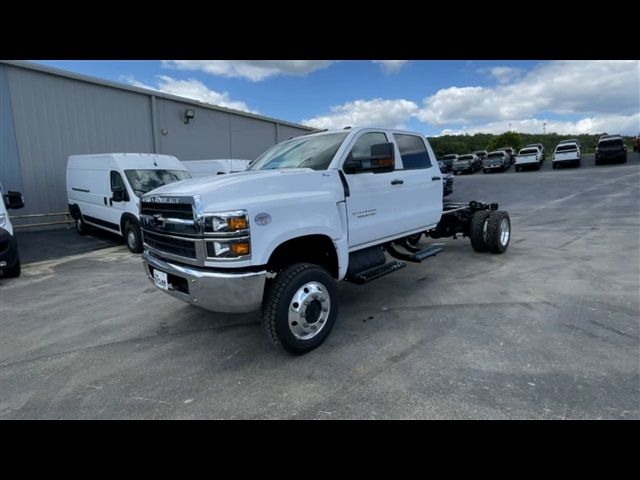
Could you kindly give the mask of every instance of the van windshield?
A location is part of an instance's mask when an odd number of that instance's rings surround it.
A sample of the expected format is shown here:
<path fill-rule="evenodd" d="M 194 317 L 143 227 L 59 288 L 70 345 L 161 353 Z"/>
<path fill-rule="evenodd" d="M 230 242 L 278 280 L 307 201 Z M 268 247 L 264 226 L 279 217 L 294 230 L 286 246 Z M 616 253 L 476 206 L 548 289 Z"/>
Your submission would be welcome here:
<path fill-rule="evenodd" d="M 326 170 L 329 166 L 338 149 L 350 132 L 341 133 L 299 137 L 276 145 L 268 150 L 251 164 L 248 170 L 259 170 L 293 168 L 310 168 L 316 170 Z"/>
<path fill-rule="evenodd" d="M 152 169 L 150 170 L 125 170 L 125 174 L 135 194 L 139 196 L 164 185 L 178 181 L 192 178 L 187 171 L 175 170 L 168 170 Z"/>

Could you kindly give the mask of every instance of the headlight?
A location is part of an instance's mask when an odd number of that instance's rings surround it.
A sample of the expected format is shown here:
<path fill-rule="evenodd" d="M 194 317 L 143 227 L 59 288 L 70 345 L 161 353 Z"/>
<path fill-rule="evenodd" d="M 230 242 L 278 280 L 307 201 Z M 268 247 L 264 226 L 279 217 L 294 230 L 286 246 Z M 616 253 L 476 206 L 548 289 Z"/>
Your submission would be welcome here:
<path fill-rule="evenodd" d="M 0 228 L 6 227 L 5 226 L 7 222 L 6 219 L 7 218 L 5 214 L 0 214 Z"/>
<path fill-rule="evenodd" d="M 248 237 L 244 238 L 238 239 L 206 241 L 207 257 L 212 258 L 220 258 L 235 259 L 250 255 L 250 243 Z"/>
<path fill-rule="evenodd" d="M 205 213 L 204 217 L 206 253 L 207 258 L 224 259 L 230 260 L 249 257 L 251 252 L 249 224 L 248 215 L 246 210 L 231 211 L 210 213 Z"/>
<path fill-rule="evenodd" d="M 247 212 L 244 210 L 240 210 L 236 211 L 220 212 L 217 213 L 205 214 L 205 233 L 209 234 L 228 233 L 239 233 L 248 230 L 249 226 Z"/>

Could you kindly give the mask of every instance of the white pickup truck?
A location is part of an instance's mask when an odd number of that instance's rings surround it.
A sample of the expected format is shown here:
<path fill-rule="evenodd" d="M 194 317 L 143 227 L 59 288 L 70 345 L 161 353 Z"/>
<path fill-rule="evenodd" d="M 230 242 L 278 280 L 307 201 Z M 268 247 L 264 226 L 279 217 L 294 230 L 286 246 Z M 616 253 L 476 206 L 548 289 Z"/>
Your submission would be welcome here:
<path fill-rule="evenodd" d="M 511 228 L 508 213 L 497 210 L 499 205 L 481 203 L 443 204 L 441 173 L 430 145 L 422 134 L 378 128 L 357 128 L 308 134 L 275 145 L 254 161 L 248 171 L 203 179 L 192 179 L 159 188 L 141 197 L 140 214 L 144 246 L 143 261 L 148 278 L 161 290 L 185 302 L 217 312 L 246 312 L 262 308 L 263 330 L 275 345 L 292 354 L 302 354 L 319 346 L 330 333 L 338 313 L 337 280 L 359 283 L 369 282 L 406 266 L 406 262 L 420 262 L 442 251 L 440 246 L 415 247 L 422 232 L 433 238 L 461 235 L 470 237 L 474 250 L 501 253 L 507 249 Z"/>

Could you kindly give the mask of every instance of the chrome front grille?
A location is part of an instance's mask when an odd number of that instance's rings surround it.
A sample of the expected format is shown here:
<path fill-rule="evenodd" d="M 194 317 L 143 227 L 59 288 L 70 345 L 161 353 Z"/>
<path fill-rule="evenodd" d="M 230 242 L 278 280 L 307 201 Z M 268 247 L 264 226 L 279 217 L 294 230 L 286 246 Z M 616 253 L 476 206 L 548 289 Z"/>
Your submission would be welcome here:
<path fill-rule="evenodd" d="M 233 232 L 211 232 L 212 226 L 209 218 L 212 214 L 204 215 L 199 196 L 155 195 L 148 195 L 141 198 L 140 209 L 140 221 L 144 247 L 156 255 L 160 257 L 192 265 L 203 266 L 207 260 L 224 261 L 235 261 L 238 257 L 221 258 L 215 256 L 214 242 L 246 241 L 250 241 L 249 229 Z M 205 232 L 205 226 L 209 219 L 209 230 Z M 251 258 L 249 253 L 243 259 Z"/>
<path fill-rule="evenodd" d="M 148 231 L 144 233 L 144 242 L 150 247 L 156 250 L 168 253 L 173 255 L 197 260 L 197 250 L 196 245 L 197 240 L 193 239 L 183 238 L 155 233 Z"/>

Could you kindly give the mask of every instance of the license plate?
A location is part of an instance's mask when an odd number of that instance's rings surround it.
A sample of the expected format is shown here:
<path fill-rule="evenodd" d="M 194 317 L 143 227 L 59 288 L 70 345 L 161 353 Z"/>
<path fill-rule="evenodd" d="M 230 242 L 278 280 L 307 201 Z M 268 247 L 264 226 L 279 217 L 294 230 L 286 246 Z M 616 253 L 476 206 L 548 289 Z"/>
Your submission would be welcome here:
<path fill-rule="evenodd" d="M 154 269 L 154 282 L 157 287 L 166 290 L 168 290 L 169 286 L 168 282 L 167 273 Z"/>

